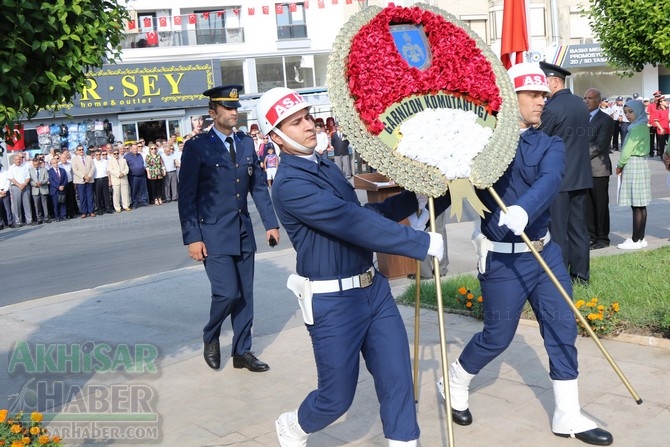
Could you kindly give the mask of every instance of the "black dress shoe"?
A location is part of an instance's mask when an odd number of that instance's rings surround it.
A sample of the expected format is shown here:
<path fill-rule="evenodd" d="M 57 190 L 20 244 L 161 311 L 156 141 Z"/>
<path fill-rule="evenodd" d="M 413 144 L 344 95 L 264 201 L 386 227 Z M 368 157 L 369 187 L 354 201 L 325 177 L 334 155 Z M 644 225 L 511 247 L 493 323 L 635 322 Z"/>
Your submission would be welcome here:
<path fill-rule="evenodd" d="M 461 411 L 451 408 L 452 419 L 454 423 L 462 426 L 466 426 L 472 424 L 473 420 L 471 413 L 469 408 Z"/>
<path fill-rule="evenodd" d="M 238 369 L 242 368 L 246 368 L 250 371 L 255 372 L 263 372 L 269 370 L 269 366 L 265 363 L 259 360 L 252 352 L 249 351 L 241 355 L 233 355 L 233 366 Z"/>
<path fill-rule="evenodd" d="M 590 250 L 596 250 L 605 248 L 609 247 L 609 244 L 604 242 L 596 242 L 590 246 Z"/>
<path fill-rule="evenodd" d="M 590 430 L 574 434 L 574 437 L 580 440 L 585 443 L 592 445 L 605 446 L 611 445 L 613 442 L 613 438 L 611 434 L 607 431 L 603 429 L 599 428 L 595 428 Z M 562 437 L 570 437 L 570 434 L 565 434 L 553 433 L 557 436 Z"/>
<path fill-rule="evenodd" d="M 208 366 L 217 371 L 220 367 L 221 358 L 220 351 L 220 345 L 218 340 L 210 343 L 204 343 L 204 358 Z"/>

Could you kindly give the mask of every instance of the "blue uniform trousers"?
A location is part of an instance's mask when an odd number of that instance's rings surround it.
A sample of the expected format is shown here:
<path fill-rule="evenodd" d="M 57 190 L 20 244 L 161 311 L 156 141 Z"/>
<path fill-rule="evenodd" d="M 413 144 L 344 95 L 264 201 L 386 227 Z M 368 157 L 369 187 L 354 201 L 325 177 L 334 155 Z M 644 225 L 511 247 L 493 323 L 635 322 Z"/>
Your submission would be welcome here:
<path fill-rule="evenodd" d="M 484 330 L 474 335 L 461 354 L 459 360 L 462 367 L 470 374 L 476 374 L 506 349 L 514 337 L 525 301 L 528 300 L 537 318 L 550 364 L 550 377 L 554 380 L 572 380 L 578 377 L 578 363 L 575 343 L 577 332 L 575 317 L 569 306 L 531 253 L 507 254 L 488 252 L 486 273 L 479 275 L 484 303 Z M 571 281 L 563 262 L 560 247 L 551 241 L 541 251 L 542 256 L 568 294 L 572 295 Z"/>
<path fill-rule="evenodd" d="M 352 403 L 359 375 L 360 357 L 362 353 L 368 370 L 374 378 L 375 387 L 380 406 L 380 415 L 385 436 L 390 439 L 405 441 L 419 439 L 419 429 L 416 416 L 408 342 L 406 331 L 386 278 L 377 271 L 372 285 L 366 288 L 355 288 L 341 292 L 314 294 L 313 301 L 314 325 L 306 325 L 312 340 L 318 375 L 318 389 L 311 392 L 299 406 L 298 417 L 302 429 L 308 433 L 319 431 L 332 423 L 345 413 Z"/>
<path fill-rule="evenodd" d="M 92 183 L 84 183 L 82 184 L 76 184 L 77 195 L 79 199 L 79 204 L 80 212 L 85 215 L 90 214 L 94 212 L 94 204 L 93 200 L 94 184 Z"/>
<path fill-rule="evenodd" d="M 251 350 L 251 334 L 253 315 L 253 289 L 255 256 L 251 239 L 245 231 L 241 235 L 241 255 L 208 255 L 204 262 L 205 269 L 211 285 L 212 300 L 210 310 L 210 318 L 203 331 L 203 342 L 210 343 L 219 338 L 222 324 L 230 314 L 234 336 L 232 346 L 231 355 L 240 355 Z"/>

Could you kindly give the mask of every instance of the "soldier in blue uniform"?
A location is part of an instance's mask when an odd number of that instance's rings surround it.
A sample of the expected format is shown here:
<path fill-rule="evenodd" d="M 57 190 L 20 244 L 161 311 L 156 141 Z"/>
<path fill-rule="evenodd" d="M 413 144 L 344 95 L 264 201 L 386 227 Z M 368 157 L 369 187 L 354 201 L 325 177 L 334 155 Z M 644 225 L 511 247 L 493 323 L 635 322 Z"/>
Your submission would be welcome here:
<path fill-rule="evenodd" d="M 254 258 L 256 247 L 252 223 L 247 206 L 247 194 L 251 194 L 265 227 L 267 241 L 279 241 L 278 224 L 267 187 L 266 178 L 261 168 L 251 137 L 232 131 L 237 122 L 241 85 L 224 85 L 206 91 L 202 94 L 209 97 L 209 114 L 214 122 L 210 131 L 191 138 L 184 146 L 179 177 L 179 212 L 184 244 L 188 246 L 189 255 L 196 261 L 203 261 L 211 286 L 211 301 L 210 317 L 203 334 L 205 362 L 213 369 L 220 368 L 220 351 L 219 338 L 223 321 L 230 315 L 234 334 L 232 346 L 233 367 L 258 372 L 266 371 L 270 368 L 251 352 L 252 339 Z"/>
<path fill-rule="evenodd" d="M 315 124 L 309 113 L 309 106 L 298 93 L 286 88 L 275 88 L 265 93 L 257 103 L 261 131 L 281 147 L 281 160 L 273 187 L 273 198 L 278 217 L 284 226 L 297 253 L 297 274 L 290 277 L 301 286 L 291 287 L 299 297 L 307 329 L 312 341 L 318 376 L 318 387 L 305 398 L 298 410 L 282 414 L 275 423 L 281 447 L 305 447 L 308 434 L 321 430 L 339 418 L 351 405 L 358 380 L 359 360 L 361 353 L 375 382 L 384 434 L 389 440 L 389 446 L 416 446 L 419 435 L 413 391 L 407 334 L 386 278 L 373 267 L 373 251 L 392 253 L 423 260 L 428 255 L 441 257 L 444 245 L 442 237 L 436 233 L 425 233 L 397 223 L 418 209 L 415 193 L 404 192 L 383 202 L 361 206 L 353 187 L 334 163 L 314 152 L 317 143 Z"/>
<path fill-rule="evenodd" d="M 608 445 L 613 442 L 612 435 L 581 414 L 578 393 L 578 363 L 575 342 L 577 335 L 575 318 L 569 306 L 520 237 L 521 233 L 525 232 L 567 292 L 572 293 L 571 280 L 562 258 L 561 250 L 548 231 L 550 205 L 560 190 L 564 167 L 564 145 L 560 138 L 548 136 L 537 129 L 549 91 L 545 75 L 537 65 L 524 63 L 510 67 L 509 74 L 518 96 L 521 133 L 515 157 L 505 172 L 493 186 L 509 210 L 504 214 L 489 193 L 483 190 L 478 191 L 479 197 L 491 212 L 486 214 L 481 223 L 481 234 L 475 238 L 479 256 L 479 277 L 484 303 L 484 330 L 474 335 L 456 361 L 448 368 L 453 421 L 461 426 L 473 423 L 468 404 L 468 393 L 470 381 L 477 373 L 506 349 L 513 339 L 525 302 L 529 301 L 536 316 L 548 356 L 555 401 L 552 430 L 557 436 L 574 437 L 592 445 Z"/>

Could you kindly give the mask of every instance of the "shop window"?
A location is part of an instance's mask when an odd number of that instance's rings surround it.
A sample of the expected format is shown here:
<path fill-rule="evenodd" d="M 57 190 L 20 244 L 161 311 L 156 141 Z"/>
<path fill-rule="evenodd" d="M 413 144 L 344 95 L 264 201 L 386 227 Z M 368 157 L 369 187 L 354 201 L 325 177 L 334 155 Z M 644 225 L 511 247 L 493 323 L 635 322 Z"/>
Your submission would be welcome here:
<path fill-rule="evenodd" d="M 220 63 L 221 74 L 222 84 L 237 84 L 244 85 L 243 65 L 244 61 L 242 60 L 222 60 Z"/>
<path fill-rule="evenodd" d="M 285 87 L 285 79 L 283 57 L 273 57 L 271 58 L 260 58 L 256 60 L 258 91 L 263 92 L 275 87 Z"/>
<path fill-rule="evenodd" d="M 231 6 L 217 10 L 195 11 L 196 38 L 199 45 L 204 44 L 244 43 L 244 32 L 240 22 L 241 6 Z"/>
<path fill-rule="evenodd" d="M 307 31 L 304 7 L 304 3 L 284 3 L 282 4 L 276 4 L 277 35 L 278 40 L 301 39 L 307 38 Z"/>
<path fill-rule="evenodd" d="M 299 56 L 285 57 L 285 68 L 287 87 L 294 89 L 310 87 L 314 87 L 314 58 L 310 55 L 305 56 Z"/>

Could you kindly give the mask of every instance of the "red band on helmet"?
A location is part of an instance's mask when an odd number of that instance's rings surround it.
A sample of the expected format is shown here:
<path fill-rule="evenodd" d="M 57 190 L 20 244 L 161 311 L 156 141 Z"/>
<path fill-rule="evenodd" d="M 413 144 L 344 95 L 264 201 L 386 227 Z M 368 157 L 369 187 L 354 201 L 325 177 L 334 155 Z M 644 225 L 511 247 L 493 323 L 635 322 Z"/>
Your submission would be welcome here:
<path fill-rule="evenodd" d="M 547 81 L 546 76 L 538 74 L 528 74 L 524 75 L 521 75 L 514 78 L 514 84 L 515 90 L 522 87 L 535 86 L 542 86 L 547 87 Z"/>
<path fill-rule="evenodd" d="M 281 118 L 283 118 L 287 111 L 296 105 L 304 103 L 303 99 L 299 94 L 292 92 L 277 100 L 267 111 L 265 118 L 273 126 L 277 124 Z"/>

